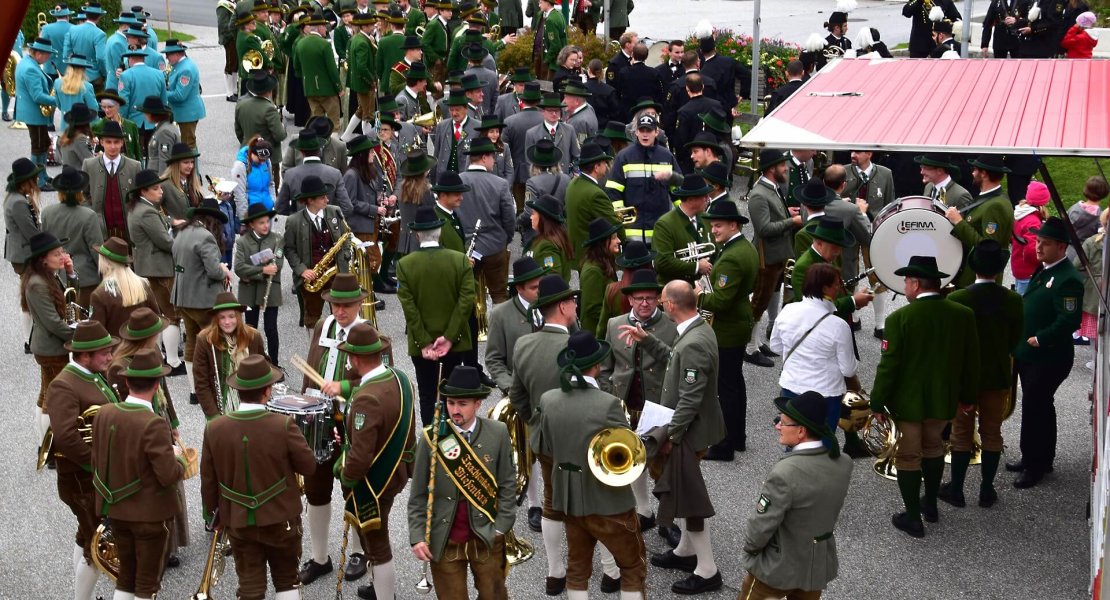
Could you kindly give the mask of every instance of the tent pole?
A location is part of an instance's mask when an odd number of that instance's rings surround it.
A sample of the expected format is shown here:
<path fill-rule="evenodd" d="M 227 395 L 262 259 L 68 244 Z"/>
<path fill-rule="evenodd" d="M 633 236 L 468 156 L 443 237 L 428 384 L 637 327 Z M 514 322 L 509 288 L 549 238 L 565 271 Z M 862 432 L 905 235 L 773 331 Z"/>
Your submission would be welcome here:
<path fill-rule="evenodd" d="M 971 34 L 972 4 L 972 0 L 964 0 L 964 10 L 963 15 L 964 19 L 961 34 L 962 39 L 961 52 L 961 58 L 967 58 L 969 54 Z"/>
<path fill-rule="evenodd" d="M 1046 163 L 1041 159 L 1039 170 L 1045 184 L 1049 191 L 1057 212 L 1064 224 L 1069 238 L 1080 260 L 1081 265 L 1087 276 L 1093 281 L 1097 281 L 1088 258 L 1084 250 L 1073 225 L 1067 215 L 1067 211 L 1050 174 Z M 1110 304 L 1104 291 L 1101 286 L 1096 285 L 1095 288 L 1098 294 L 1103 310 L 1110 314 Z"/>
<path fill-rule="evenodd" d="M 751 80 L 749 104 L 750 102 L 750 113 L 757 118 L 760 104 L 758 96 L 759 89 L 760 39 L 761 5 L 760 0 L 754 0 L 753 15 Z"/>

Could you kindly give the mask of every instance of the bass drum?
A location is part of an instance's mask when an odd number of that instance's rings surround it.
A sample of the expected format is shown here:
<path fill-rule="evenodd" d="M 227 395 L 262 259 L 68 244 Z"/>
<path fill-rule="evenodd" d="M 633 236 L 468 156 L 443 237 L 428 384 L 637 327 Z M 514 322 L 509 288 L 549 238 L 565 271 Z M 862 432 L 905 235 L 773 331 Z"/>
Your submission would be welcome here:
<path fill-rule="evenodd" d="M 953 226 L 945 216 L 947 206 L 923 196 L 912 196 L 899 199 L 883 208 L 877 216 L 872 226 L 871 253 L 872 265 L 880 282 L 896 293 L 905 294 L 904 278 L 896 275 L 895 271 L 909 264 L 911 256 L 935 256 L 939 270 L 950 275 L 941 281 L 942 288 L 953 279 L 962 265 L 964 256 L 961 242 L 952 235 Z"/>

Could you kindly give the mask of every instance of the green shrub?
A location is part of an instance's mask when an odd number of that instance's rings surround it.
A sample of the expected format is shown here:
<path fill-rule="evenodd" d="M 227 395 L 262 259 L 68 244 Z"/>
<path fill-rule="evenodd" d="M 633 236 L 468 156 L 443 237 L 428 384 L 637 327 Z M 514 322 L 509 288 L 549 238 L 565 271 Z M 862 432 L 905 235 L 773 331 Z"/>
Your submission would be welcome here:
<path fill-rule="evenodd" d="M 37 16 L 40 12 L 46 14 L 48 23 L 57 20 L 49 14 L 56 4 L 56 0 L 31 0 L 27 12 L 24 17 L 21 29 L 28 44 L 37 37 L 38 31 Z M 105 14 L 100 18 L 99 27 L 109 35 L 116 30 L 115 20 L 121 11 L 121 0 L 99 0 L 101 7 L 105 10 Z M 78 2 L 70 2 L 71 11 L 77 6 Z"/>
<path fill-rule="evenodd" d="M 518 36 L 515 43 L 505 47 L 498 55 L 498 71 L 504 73 L 509 72 L 518 67 L 532 67 L 532 49 L 534 34 L 531 30 Z M 568 44 L 582 47 L 584 53 L 583 68 L 593 59 L 598 57 L 604 65 L 618 51 L 614 45 L 607 45 L 604 38 L 594 35 L 587 35 L 576 29 L 571 31 L 568 37 Z"/>

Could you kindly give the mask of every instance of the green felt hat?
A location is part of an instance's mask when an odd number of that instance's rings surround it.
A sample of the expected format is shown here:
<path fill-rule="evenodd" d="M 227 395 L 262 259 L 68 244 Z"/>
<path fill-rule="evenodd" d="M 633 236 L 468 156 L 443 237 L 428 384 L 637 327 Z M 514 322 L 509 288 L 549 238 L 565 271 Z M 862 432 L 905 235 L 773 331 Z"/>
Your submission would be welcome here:
<path fill-rule="evenodd" d="M 831 216 L 825 215 L 810 221 L 805 227 L 805 231 L 809 233 L 813 238 L 818 239 L 843 247 L 848 247 L 852 246 L 856 243 L 853 234 L 845 228 L 843 221 Z"/>
<path fill-rule="evenodd" d="M 960 171 L 959 167 L 952 162 L 947 154 L 935 153 L 929 153 L 920 155 L 914 157 L 914 162 L 920 165 L 942 168 L 953 175 L 957 175 Z"/>
<path fill-rule="evenodd" d="M 708 195 L 710 191 L 709 187 L 702 176 L 695 173 L 696 174 L 687 175 L 683 180 L 682 184 L 671 193 L 678 198 L 684 198 L 704 196 Z"/>
<path fill-rule="evenodd" d="M 1070 243 L 1066 228 L 1064 222 L 1060 217 L 1054 216 L 1049 216 L 1042 224 L 1039 228 L 1032 229 L 1029 231 L 1037 236 L 1065 243 Z"/>
<path fill-rule="evenodd" d="M 613 223 L 599 216 L 588 224 L 588 238 L 580 244 L 584 248 L 588 247 L 596 243 L 607 240 L 614 234 L 620 231 L 623 226 L 619 223 Z"/>
<path fill-rule="evenodd" d="M 547 274 L 551 269 L 539 265 L 532 256 L 524 256 L 514 261 L 512 268 L 513 274 L 508 280 L 508 285 L 515 285 L 524 283 L 541 277 Z"/>
<path fill-rule="evenodd" d="M 541 108 L 565 108 L 566 106 L 562 101 L 558 93 L 549 93 L 544 95 L 538 105 Z"/>
<path fill-rule="evenodd" d="M 179 142 L 173 145 L 170 156 L 166 160 L 166 164 L 172 164 L 179 161 L 198 158 L 200 155 L 199 151 L 193 149 L 187 143 Z"/>
<path fill-rule="evenodd" d="M 532 306 L 537 309 L 544 307 L 569 298 L 577 297 L 580 291 L 571 289 L 565 280 L 559 274 L 547 274 L 540 280 L 538 296 Z"/>
<path fill-rule="evenodd" d="M 564 96 L 574 96 L 586 98 L 592 96 L 592 93 L 579 81 L 571 80 L 567 82 L 562 91 Z"/>
<path fill-rule="evenodd" d="M 482 117 L 481 123 L 477 128 L 478 131 L 486 131 L 492 129 L 504 129 L 505 125 L 501 119 L 495 115 L 487 115 Z"/>
<path fill-rule="evenodd" d="M 1013 171 L 1004 165 L 1003 157 L 999 155 L 981 155 L 976 158 L 968 161 L 969 165 L 984 171 L 1000 174 L 1009 174 Z"/>
<path fill-rule="evenodd" d="M 483 399 L 489 396 L 492 391 L 490 387 L 482 384 L 480 373 L 475 367 L 467 365 L 458 365 L 453 368 L 448 378 L 442 381 L 439 387 L 439 394 L 446 398 L 466 398 Z"/>
<path fill-rule="evenodd" d="M 571 335 L 568 340 L 566 348 L 559 352 L 557 356 L 557 361 L 561 369 L 566 370 L 570 368 L 577 370 L 583 370 L 597 365 L 609 355 L 611 348 L 609 343 L 597 339 L 593 333 L 581 330 Z"/>
<path fill-rule="evenodd" d="M 940 271 L 937 264 L 936 257 L 932 256 L 912 256 L 907 266 L 897 269 L 894 274 L 901 277 L 913 277 L 929 279 L 942 279 L 950 275 Z"/>
<path fill-rule="evenodd" d="M 715 111 L 698 114 L 699 119 L 704 123 L 707 129 L 723 134 L 731 134 L 731 127 L 725 119 L 725 114 Z"/>
<path fill-rule="evenodd" d="M 295 149 L 309 151 L 314 151 L 319 150 L 323 147 L 324 141 L 314 130 L 307 128 L 299 132 L 297 140 L 291 144 Z"/>
<path fill-rule="evenodd" d="M 470 147 L 463 153 L 468 156 L 475 156 L 487 154 L 497 154 L 497 146 L 487 137 L 481 136 L 472 141 Z"/>
<path fill-rule="evenodd" d="M 536 80 L 529 67 L 516 67 L 509 77 L 509 81 L 513 83 L 525 83 Z"/>
<path fill-rule="evenodd" d="M 599 133 L 600 136 L 612 140 L 622 140 L 626 142 L 632 142 L 633 138 L 628 135 L 625 124 L 618 121 L 608 121 L 603 129 Z"/>
<path fill-rule="evenodd" d="M 350 157 L 369 150 L 380 145 L 378 138 L 372 138 L 365 135 L 359 134 L 346 143 L 346 155 Z"/>
<path fill-rule="evenodd" d="M 562 157 L 562 151 L 555 145 L 553 141 L 545 137 L 538 140 L 530 147 L 526 151 L 526 158 L 532 164 L 538 167 L 552 167 L 560 164 Z"/>
<path fill-rule="evenodd" d="M 417 208 L 413 221 L 408 224 L 409 229 L 414 232 L 423 231 L 428 231 L 442 228 L 447 222 L 443 219 L 438 217 L 433 207 L 429 206 L 421 206 Z"/>
<path fill-rule="evenodd" d="M 564 223 L 566 219 L 563 213 L 561 204 L 553 195 L 545 194 L 535 199 L 529 199 L 524 204 L 548 218 L 560 223 Z"/>
<path fill-rule="evenodd" d="M 615 261 L 617 266 L 623 269 L 637 269 L 646 265 L 650 265 L 656 256 L 656 252 L 649 250 L 644 242 L 639 240 L 629 240 L 622 245 L 622 250 L 621 255 L 617 257 Z"/>
<path fill-rule="evenodd" d="M 827 412 L 828 403 L 820 393 L 813 391 L 808 391 L 798 396 L 790 398 L 780 397 L 775 399 L 774 403 L 780 412 L 785 414 L 823 440 L 828 440 L 832 442 L 829 451 L 830 458 L 837 458 L 840 454 L 840 450 L 835 438 L 835 434 L 824 420 Z"/>
<path fill-rule="evenodd" d="M 423 150 L 416 149 L 407 154 L 400 167 L 400 174 L 404 177 L 413 177 L 425 174 L 437 165 L 437 160 L 433 157 L 428 156 Z"/>

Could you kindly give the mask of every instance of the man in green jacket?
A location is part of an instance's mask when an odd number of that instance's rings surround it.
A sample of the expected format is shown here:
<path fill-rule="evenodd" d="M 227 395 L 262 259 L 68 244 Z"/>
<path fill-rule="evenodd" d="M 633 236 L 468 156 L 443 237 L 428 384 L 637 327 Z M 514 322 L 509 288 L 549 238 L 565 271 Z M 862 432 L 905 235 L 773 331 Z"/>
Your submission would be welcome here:
<path fill-rule="evenodd" d="M 437 14 L 429 18 L 422 37 L 422 43 L 424 51 L 424 63 L 429 67 L 432 81 L 442 83 L 446 80 L 446 62 L 450 52 L 450 42 L 448 22 L 453 14 L 453 6 L 450 1 L 444 2 L 435 2 L 430 0 L 425 2 L 425 8 L 432 7 Z"/>
<path fill-rule="evenodd" d="M 474 279 L 469 262 L 461 252 L 441 247 L 439 241 L 441 230 L 445 223 L 431 207 L 421 206 L 408 228 L 417 235 L 421 248 L 401 258 L 397 265 L 398 295 L 407 325 L 408 349 L 416 373 L 422 423 L 432 423 L 441 369 L 448 372 L 462 361 L 463 354 L 471 348 L 469 318 L 475 303 Z"/>
<path fill-rule="evenodd" d="M 623 403 L 620 399 L 599 389 L 597 381 L 602 362 L 610 353 L 609 343 L 596 340 L 592 331 L 583 330 L 571 335 L 557 358 L 560 386 L 544 393 L 539 402 L 538 426 L 541 431 L 541 453 L 552 458 L 554 466 L 550 480 L 553 490 L 553 508 L 564 513 L 568 548 L 567 589 L 569 598 L 583 598 L 588 588 L 595 546 L 599 542 L 610 551 L 619 569 L 621 599 L 644 599 L 646 574 L 645 549 L 639 526 L 630 479 L 618 479 L 606 474 L 592 461 L 586 461 L 596 435 L 605 431 L 630 431 Z"/>
<path fill-rule="evenodd" d="M 306 22 L 306 33 L 295 45 L 293 57 L 294 70 L 302 79 L 304 92 L 309 104 L 312 116 L 326 115 L 332 122 L 334 130 L 339 127 L 341 82 L 338 67 L 332 47 L 326 37 L 327 21 L 314 17 Z"/>
<path fill-rule="evenodd" d="M 872 410 L 894 420 L 899 435 L 896 456 L 898 486 L 907 510 L 893 516 L 892 525 L 914 537 L 925 537 L 922 515 L 933 524 L 938 520 L 937 497 L 944 468 L 943 430 L 956 414 L 958 405 L 961 412 L 973 412 L 979 390 L 979 343 L 975 313 L 969 308 L 946 299 L 940 293 L 940 280 L 949 275 L 938 270 L 934 256 L 913 256 L 907 266 L 895 271 L 895 275 L 904 277 L 909 304 L 893 312 L 887 319 L 881 354 L 870 402 Z M 924 476 L 924 498 L 919 497 Z"/>
<path fill-rule="evenodd" d="M 261 59 L 262 68 L 267 69 L 271 68 L 270 62 L 262 51 L 261 39 L 256 33 L 257 23 L 253 14 L 248 13 L 237 18 L 235 23 L 238 28 L 235 46 L 238 58 L 238 73 L 239 81 L 238 92 L 240 96 L 246 94 L 246 83 L 249 73 L 243 66 L 243 61 L 255 56 L 251 51 L 257 53 L 257 57 Z"/>
<path fill-rule="evenodd" d="M 653 249 L 658 253 L 655 262 L 660 282 L 664 284 L 673 280 L 681 280 L 692 283 L 702 276 L 709 274 L 712 268 L 709 258 L 702 258 L 695 261 L 681 259 L 674 253 L 685 250 L 692 245 L 712 243 L 709 229 L 702 220 L 702 215 L 708 204 L 709 187 L 702 176 L 695 174 L 686 177 L 679 188 L 671 192 L 679 201 L 678 206 L 665 214 L 656 221 L 651 241 Z"/>
<path fill-rule="evenodd" d="M 980 346 L 979 363 L 980 372 L 977 408 L 981 448 L 982 482 L 980 488 L 979 505 L 984 508 L 992 506 L 998 499 L 993 486 L 1003 447 L 1001 425 L 1008 409 L 1016 399 L 1011 396 L 1013 377 L 1012 355 L 1020 339 L 1023 323 L 1022 297 L 996 282 L 995 278 L 1004 271 L 1010 256 L 996 240 L 984 239 L 972 249 L 965 268 L 975 274 L 974 284 L 949 294 L 948 299 L 971 308 L 975 312 Z M 976 415 L 972 413 L 958 413 L 952 424 L 951 481 L 941 487 L 938 498 L 956 507 L 965 507 L 963 483 L 972 454 Z"/>
<path fill-rule="evenodd" d="M 620 224 L 621 220 L 614 211 L 612 202 L 602 186 L 611 166 L 613 157 L 596 144 L 589 142 L 582 146 L 579 160 L 580 174 L 572 179 L 567 186 L 565 197 L 567 231 L 572 248 L 581 248 L 588 235 L 588 224 L 599 216 L 614 224 Z M 617 234 L 624 240 L 623 227 Z"/>
<path fill-rule="evenodd" d="M 562 48 L 567 45 L 567 23 L 562 11 L 556 10 L 552 0 L 539 0 L 538 4 L 541 12 L 535 32 L 535 40 L 533 44 L 533 70 L 539 79 L 546 79 L 559 68 L 557 57 Z"/>
<path fill-rule="evenodd" d="M 744 236 L 741 229 L 749 220 L 738 213 L 736 204 L 726 197 L 714 202 L 703 217 L 709 222 L 713 239 L 720 249 L 708 278 L 710 289 L 699 288 L 701 309 L 713 313 L 710 322 L 718 343 L 719 359 L 732 367 L 718 371 L 718 396 L 728 435 L 719 443 L 710 448 L 704 459 L 733 461 L 735 451 L 746 451 L 746 422 L 747 396 L 743 370 L 744 352 L 754 326 L 750 300 L 759 266 L 758 254 L 754 246 Z"/>
<path fill-rule="evenodd" d="M 369 131 L 368 123 L 372 126 L 374 117 L 378 83 L 377 73 L 373 68 L 377 60 L 377 43 L 373 39 L 373 30 L 375 23 L 372 15 L 355 15 L 350 24 L 357 29 L 356 35 L 351 39 L 347 49 L 348 78 L 347 85 L 351 94 L 356 95 L 356 111 L 351 115 L 345 135 L 353 134 L 356 127 L 361 123 L 365 131 Z"/>
<path fill-rule="evenodd" d="M 969 161 L 973 179 L 981 192 L 970 204 L 960 207 L 950 206 L 945 215 L 954 226 L 952 234 L 962 242 L 964 257 L 983 239 L 992 239 L 1003 245 L 1009 245 L 1014 227 L 1014 212 L 1008 196 L 1003 192 L 1001 183 L 1004 175 L 1010 172 L 999 155 L 983 155 Z M 957 274 L 953 282 L 956 287 L 964 288 L 973 283 L 976 275 L 965 260 L 965 265 Z M 996 275 L 996 281 L 1001 283 L 1002 275 L 1000 270 Z"/>
<path fill-rule="evenodd" d="M 1065 257 L 1069 239 L 1064 221 L 1054 216 L 1048 218 L 1040 228 L 1032 231 L 1036 236 L 1036 255 L 1042 265 L 1035 271 L 1024 296 L 1024 328 L 1014 356 L 1022 391 L 1021 460 L 1005 465 L 1008 471 L 1021 472 L 1014 484 L 1017 488 L 1032 488 L 1053 468 L 1057 431 L 1054 394 L 1070 373 L 1074 358 L 1072 334 L 1080 325 L 1084 289 L 1082 281 L 1075 268 Z"/>
<path fill-rule="evenodd" d="M 814 239 L 812 244 L 795 262 L 791 279 L 792 288 L 797 291 L 791 301 L 800 300 L 800 292 L 803 288 L 807 271 L 812 264 L 829 263 L 839 266 L 840 256 L 844 248 L 853 245 L 854 239 L 851 233 L 844 228 L 843 222 L 832 217 L 824 216 L 806 225 L 805 231 Z M 852 324 L 852 313 L 865 306 L 872 300 L 873 296 L 867 291 L 851 292 L 843 287 L 840 293 L 833 301 L 838 316 Z"/>

